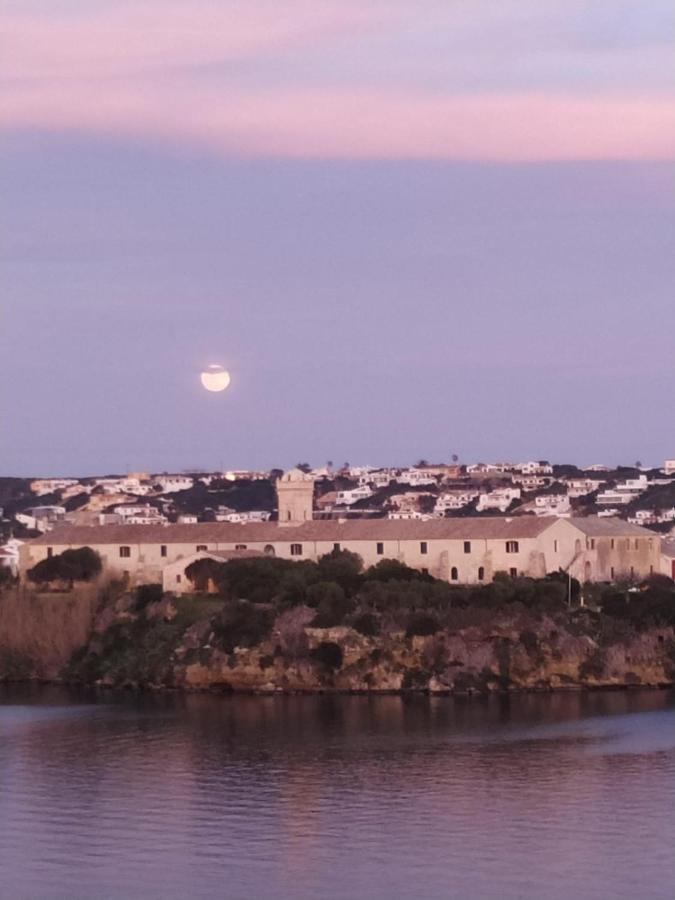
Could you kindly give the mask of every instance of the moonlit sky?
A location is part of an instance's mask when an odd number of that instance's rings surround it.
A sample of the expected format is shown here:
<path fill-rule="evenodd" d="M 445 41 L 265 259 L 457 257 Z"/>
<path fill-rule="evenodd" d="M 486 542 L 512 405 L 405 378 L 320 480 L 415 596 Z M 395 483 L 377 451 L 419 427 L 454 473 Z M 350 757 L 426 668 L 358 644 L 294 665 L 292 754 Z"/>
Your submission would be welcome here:
<path fill-rule="evenodd" d="M 660 462 L 675 450 L 675 3 L 662 0 L 114 0 L 4 0 L 2 27 L 2 259 L 0 474 L 82 474 L 107 471 L 288 466 L 299 460 L 404 463 L 419 459 L 550 459 L 579 462 Z M 229 391 L 211 395 L 200 386 L 199 371 L 220 362 L 233 373 Z"/>

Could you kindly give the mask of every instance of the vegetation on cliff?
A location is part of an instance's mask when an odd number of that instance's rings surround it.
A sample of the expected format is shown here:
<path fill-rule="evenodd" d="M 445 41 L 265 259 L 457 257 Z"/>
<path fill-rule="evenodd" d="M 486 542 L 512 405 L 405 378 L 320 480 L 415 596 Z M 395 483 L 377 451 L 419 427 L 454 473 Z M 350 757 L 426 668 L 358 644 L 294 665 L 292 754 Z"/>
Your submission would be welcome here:
<path fill-rule="evenodd" d="M 269 691 L 280 690 L 380 690 L 477 691 L 669 684 L 675 680 L 675 583 L 657 575 L 638 589 L 625 585 L 585 586 L 572 583 L 572 606 L 568 606 L 568 578 L 558 572 L 539 580 L 498 575 L 490 585 L 452 586 L 389 559 L 363 572 L 359 556 L 336 550 L 315 563 L 273 559 L 197 560 L 187 571 L 197 590 L 183 598 L 163 594 L 161 585 L 145 585 L 130 593 L 120 584 L 109 584 L 92 599 L 93 584 L 60 594 L 35 595 L 25 602 L 22 616 L 48 598 L 52 618 L 62 603 L 64 616 L 76 617 L 80 625 L 60 647 L 69 651 L 52 677 L 108 685 Z M 40 643 L 10 641 L 10 616 L 2 616 L 3 596 L 0 609 L 0 677 L 49 677 L 39 659 Z M 88 615 L 76 614 L 79 592 L 88 591 Z M 52 653 L 52 671 L 59 655 Z"/>

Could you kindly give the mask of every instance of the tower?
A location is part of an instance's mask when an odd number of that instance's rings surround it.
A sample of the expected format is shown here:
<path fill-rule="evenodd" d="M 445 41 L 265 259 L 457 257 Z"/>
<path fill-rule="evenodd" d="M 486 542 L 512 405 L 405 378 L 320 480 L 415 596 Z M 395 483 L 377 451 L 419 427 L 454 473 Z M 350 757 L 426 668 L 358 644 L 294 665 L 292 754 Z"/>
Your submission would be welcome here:
<path fill-rule="evenodd" d="M 296 525 L 312 520 L 314 480 L 313 476 L 304 472 L 298 468 L 294 468 L 283 474 L 277 481 L 276 485 L 278 505 L 278 523 L 283 526 Z"/>

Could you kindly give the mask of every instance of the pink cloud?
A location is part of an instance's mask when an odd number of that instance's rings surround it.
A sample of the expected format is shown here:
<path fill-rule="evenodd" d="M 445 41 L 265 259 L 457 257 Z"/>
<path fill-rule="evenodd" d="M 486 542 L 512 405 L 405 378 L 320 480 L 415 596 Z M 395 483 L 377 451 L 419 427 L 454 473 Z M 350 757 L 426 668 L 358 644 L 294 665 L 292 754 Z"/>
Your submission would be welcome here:
<path fill-rule="evenodd" d="M 11 79 L 73 78 L 96 78 L 122 75 L 165 67 L 241 59 L 311 42 L 318 42 L 360 29 L 381 25 L 384 19 L 396 19 L 396 4 L 389 6 L 381 0 L 364 4 L 353 4 L 332 0 L 250 0 L 236 4 L 162 0 L 161 4 L 117 1 L 108 6 L 82 10 L 74 17 L 48 12 L 39 17 L 18 12 L 5 15 L 2 28 L 7 51 L 3 65 L 4 74 Z"/>
<path fill-rule="evenodd" d="M 87 131 L 158 139 L 200 147 L 223 154 L 317 158 L 468 159 L 492 160 L 647 159 L 671 158 L 675 153 L 675 102 L 668 99 L 629 97 L 583 97 L 551 95 L 486 95 L 450 97 L 355 90 L 280 90 L 255 93 L 238 90 L 196 90 L 112 84 L 52 84 L 49 88 L 25 86 L 7 99 L 1 116 L 5 126 Z"/>
<path fill-rule="evenodd" d="M 84 131 L 164 140 L 225 154 L 322 158 L 417 158 L 506 160 L 671 158 L 675 153 L 675 100 L 664 94 L 626 96 L 616 93 L 445 93 L 395 84 L 373 89 L 366 72 L 350 73 L 349 83 L 322 83 L 323 72 L 314 54 L 309 70 L 317 77 L 304 76 L 295 87 L 274 82 L 249 90 L 222 72 L 217 88 L 211 80 L 194 77 L 188 68 L 215 62 L 247 60 L 248 65 L 302 49 L 311 51 L 372 28 L 378 35 L 410 18 L 411 7 L 396 0 L 371 0 L 367 3 L 326 0 L 249 0 L 238 3 L 188 3 L 183 0 L 164 0 L 160 3 L 121 0 L 68 17 L 47 11 L 42 17 L 24 15 L 20 4 L 4 18 L 5 45 L 12 49 L 3 62 L 5 89 L 0 119 L 5 127 Z"/>

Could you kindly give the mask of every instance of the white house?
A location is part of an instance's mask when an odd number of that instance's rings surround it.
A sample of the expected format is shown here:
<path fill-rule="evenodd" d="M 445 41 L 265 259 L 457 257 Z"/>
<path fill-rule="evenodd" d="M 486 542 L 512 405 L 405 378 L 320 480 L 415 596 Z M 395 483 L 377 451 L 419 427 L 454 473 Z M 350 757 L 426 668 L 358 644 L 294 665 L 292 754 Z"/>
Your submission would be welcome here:
<path fill-rule="evenodd" d="M 60 506 L 34 506 L 26 509 L 22 512 L 15 515 L 16 520 L 30 529 L 45 532 L 50 530 L 57 524 L 65 519 L 66 511 L 64 507 Z"/>
<path fill-rule="evenodd" d="M 553 473 L 553 469 L 551 465 L 544 461 L 533 461 L 519 464 L 515 467 L 524 475 L 549 475 Z"/>
<path fill-rule="evenodd" d="M 569 497 L 565 494 L 548 494 L 535 497 L 535 515 L 548 516 L 569 517 L 571 509 Z"/>
<path fill-rule="evenodd" d="M 349 506 L 363 499 L 367 499 L 373 495 L 372 489 L 367 485 L 360 485 L 354 488 L 338 491 L 336 493 L 336 505 L 340 505 Z"/>
<path fill-rule="evenodd" d="M 172 493 L 187 490 L 193 487 L 194 481 L 191 476 L 183 475 L 178 475 L 162 474 L 153 476 L 153 481 L 160 486 L 162 493 Z"/>
<path fill-rule="evenodd" d="M 377 489 L 387 487 L 395 477 L 395 474 L 390 469 L 373 471 L 360 475 L 358 480 L 360 486 L 369 485 Z"/>
<path fill-rule="evenodd" d="M 271 516 L 270 511 L 258 510 L 239 512 L 231 511 L 223 515 L 216 515 L 217 521 L 222 521 L 226 522 L 243 524 L 248 523 L 265 522 L 269 520 Z"/>
<path fill-rule="evenodd" d="M 626 505 L 639 496 L 649 487 L 648 480 L 646 475 L 641 475 L 637 478 L 628 480 L 602 492 L 596 497 L 596 503 L 601 506 L 620 505 Z"/>
<path fill-rule="evenodd" d="M 20 553 L 20 547 L 24 542 L 15 538 L 10 538 L 4 545 L 0 546 L 0 566 L 4 566 L 9 568 L 15 577 L 19 571 Z"/>
<path fill-rule="evenodd" d="M 665 460 L 663 472 L 667 475 L 671 476 L 675 476 L 675 458 Z"/>
<path fill-rule="evenodd" d="M 505 512 L 513 501 L 521 498 L 521 490 L 518 488 L 500 488 L 487 493 L 481 493 L 478 498 L 476 509 L 477 511 L 494 510 Z"/>
<path fill-rule="evenodd" d="M 476 490 L 466 490 L 468 491 L 450 492 L 442 493 L 437 500 L 434 508 L 434 512 L 443 514 L 447 511 L 459 510 L 469 505 L 472 501 L 478 497 L 480 492 Z"/>
<path fill-rule="evenodd" d="M 423 469 L 411 468 L 402 471 L 397 475 L 395 479 L 397 483 L 406 484 L 413 486 L 428 485 L 436 484 L 438 480 Z"/>
<path fill-rule="evenodd" d="M 589 478 L 570 478 L 565 481 L 568 497 L 573 498 L 578 498 L 592 493 L 600 488 L 605 482 L 604 480 Z"/>

